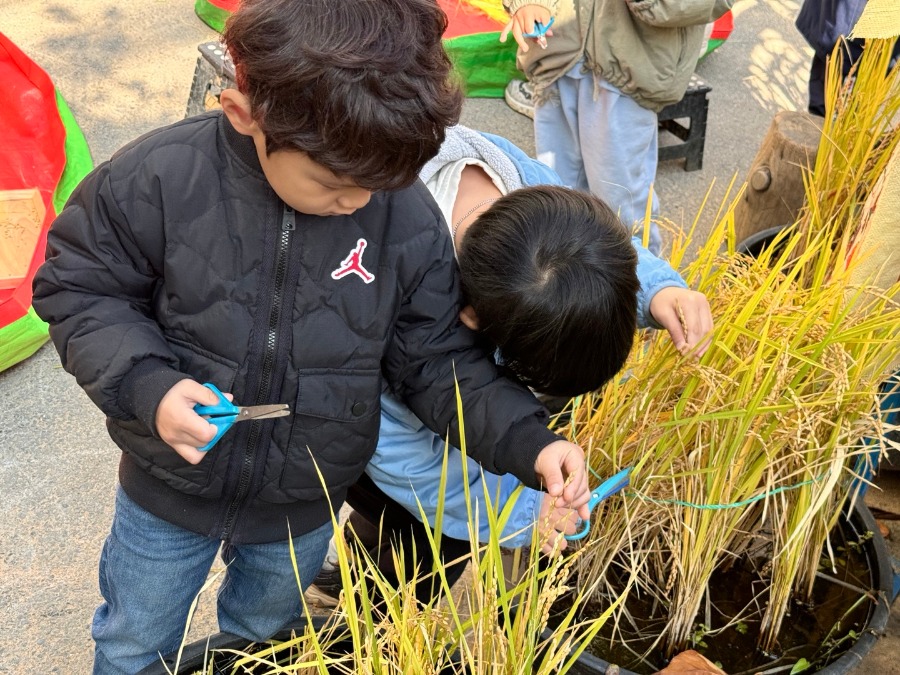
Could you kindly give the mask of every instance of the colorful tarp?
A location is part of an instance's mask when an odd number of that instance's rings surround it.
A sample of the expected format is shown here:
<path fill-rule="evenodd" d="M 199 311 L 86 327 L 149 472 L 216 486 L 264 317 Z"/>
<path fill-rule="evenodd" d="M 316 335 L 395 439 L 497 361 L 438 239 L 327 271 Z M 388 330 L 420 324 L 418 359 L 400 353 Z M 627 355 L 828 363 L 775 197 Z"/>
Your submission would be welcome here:
<path fill-rule="evenodd" d="M 2 134 L 0 145 L 0 190 L 39 189 L 46 211 L 42 230 L 33 254 L 25 281 L 13 289 L 0 290 L 0 371 L 30 356 L 45 342 L 48 336 L 47 325 L 38 318 L 31 307 L 31 282 L 38 267 L 43 262 L 47 231 L 55 216 L 79 181 L 93 167 L 86 142 L 68 107 L 45 72 L 32 61 L 4 35 L 0 32 L 0 127 Z"/>
<path fill-rule="evenodd" d="M 508 81 L 522 76 L 515 66 L 516 42 L 510 38 L 505 44 L 499 42 L 500 32 L 509 18 L 502 7 L 501 0 L 438 0 L 439 4 L 448 16 L 449 24 L 444 36 L 444 45 L 465 85 L 468 97 L 501 98 Z M 228 15 L 237 8 L 240 0 L 195 0 L 195 11 L 202 20 L 221 33 Z M 722 44 L 733 29 L 733 15 L 729 12 L 715 22 L 704 56 Z"/>

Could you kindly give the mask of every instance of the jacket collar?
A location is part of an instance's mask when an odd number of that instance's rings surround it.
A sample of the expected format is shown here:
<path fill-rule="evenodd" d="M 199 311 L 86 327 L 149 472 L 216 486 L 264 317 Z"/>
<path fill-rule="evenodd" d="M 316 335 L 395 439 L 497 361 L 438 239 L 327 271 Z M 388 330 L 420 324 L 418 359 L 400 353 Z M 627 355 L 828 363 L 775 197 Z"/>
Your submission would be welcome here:
<path fill-rule="evenodd" d="M 250 136 L 243 135 L 236 130 L 230 122 L 225 114 L 220 113 L 220 127 L 227 143 L 238 159 L 250 169 L 255 172 L 261 175 L 263 174 L 262 169 L 253 140 Z"/>

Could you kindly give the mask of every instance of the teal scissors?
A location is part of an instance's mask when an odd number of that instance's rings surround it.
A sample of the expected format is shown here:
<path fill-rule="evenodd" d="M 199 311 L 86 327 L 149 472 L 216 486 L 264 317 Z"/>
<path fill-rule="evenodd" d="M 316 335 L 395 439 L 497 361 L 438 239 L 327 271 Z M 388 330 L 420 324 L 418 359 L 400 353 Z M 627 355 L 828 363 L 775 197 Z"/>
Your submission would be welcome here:
<path fill-rule="evenodd" d="M 204 446 L 197 449 L 203 452 L 207 451 L 237 422 L 249 421 L 286 416 L 290 414 L 290 405 L 282 404 L 251 406 L 238 406 L 229 401 L 217 387 L 210 383 L 205 383 L 204 386 L 214 392 L 219 399 L 218 404 L 211 406 L 194 405 L 195 412 L 217 427 L 217 432 L 214 438 Z"/>
<path fill-rule="evenodd" d="M 534 38 L 542 49 L 546 49 L 547 43 L 546 34 L 554 22 L 554 17 L 551 17 L 546 25 L 538 21 L 535 21 L 533 32 L 523 33 L 522 37 Z"/>
<path fill-rule="evenodd" d="M 601 501 L 617 493 L 629 484 L 632 467 L 628 467 L 623 469 L 600 484 L 596 489 L 592 491 L 590 500 L 587 504 L 589 512 L 593 510 Z M 583 528 L 571 535 L 565 535 L 566 540 L 573 541 L 582 539 L 587 535 L 590 530 L 590 519 L 580 521 Z"/>

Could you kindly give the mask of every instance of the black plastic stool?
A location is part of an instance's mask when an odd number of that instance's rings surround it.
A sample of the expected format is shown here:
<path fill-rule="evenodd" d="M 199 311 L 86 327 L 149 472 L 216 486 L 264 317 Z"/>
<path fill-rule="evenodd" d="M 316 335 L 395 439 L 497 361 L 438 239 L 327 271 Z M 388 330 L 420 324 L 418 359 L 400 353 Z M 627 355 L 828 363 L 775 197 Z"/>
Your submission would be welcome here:
<path fill-rule="evenodd" d="M 685 158 L 684 171 L 694 171 L 702 169 L 709 101 L 706 95 L 711 91 L 711 87 L 693 73 L 686 93 L 680 102 L 668 106 L 658 113 L 659 127 L 677 137 L 682 142 L 659 146 L 658 159 L 662 161 Z M 687 124 L 683 122 L 686 118 Z"/>
<path fill-rule="evenodd" d="M 219 95 L 223 89 L 235 86 L 235 72 L 234 65 L 223 44 L 219 40 L 200 44 L 198 48 L 201 55 L 198 57 L 186 110 L 186 117 L 202 113 L 218 106 Z"/>

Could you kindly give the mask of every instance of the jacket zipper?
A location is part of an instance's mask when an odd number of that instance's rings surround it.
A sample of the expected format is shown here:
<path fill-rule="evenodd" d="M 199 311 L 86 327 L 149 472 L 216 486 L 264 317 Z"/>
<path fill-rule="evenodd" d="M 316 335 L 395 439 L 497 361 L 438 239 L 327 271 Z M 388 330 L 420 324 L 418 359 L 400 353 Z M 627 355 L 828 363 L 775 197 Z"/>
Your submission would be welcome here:
<path fill-rule="evenodd" d="M 282 309 L 288 265 L 288 256 L 292 233 L 295 228 L 295 211 L 285 203 L 283 207 L 282 225 L 277 249 L 274 279 L 274 292 L 269 314 L 260 383 L 254 405 L 265 404 L 269 399 L 277 353 L 277 337 Z M 226 540 L 230 538 L 238 511 L 246 499 L 254 472 L 255 460 L 261 432 L 262 421 L 253 421 L 251 425 L 242 461 L 238 485 L 235 495 L 227 510 L 220 539 Z"/>

